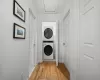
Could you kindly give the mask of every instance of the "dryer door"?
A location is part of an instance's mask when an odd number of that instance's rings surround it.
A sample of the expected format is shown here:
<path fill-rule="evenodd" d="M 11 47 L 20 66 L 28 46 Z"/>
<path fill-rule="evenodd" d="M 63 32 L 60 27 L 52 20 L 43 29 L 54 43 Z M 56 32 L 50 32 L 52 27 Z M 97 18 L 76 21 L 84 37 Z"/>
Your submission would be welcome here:
<path fill-rule="evenodd" d="M 46 28 L 44 32 L 44 35 L 46 39 L 48 39 L 52 38 L 53 34 L 53 33 L 52 29 L 48 28 Z"/>
<path fill-rule="evenodd" d="M 50 56 L 53 52 L 53 50 L 52 46 L 48 45 L 44 47 L 44 53 L 46 56 Z"/>

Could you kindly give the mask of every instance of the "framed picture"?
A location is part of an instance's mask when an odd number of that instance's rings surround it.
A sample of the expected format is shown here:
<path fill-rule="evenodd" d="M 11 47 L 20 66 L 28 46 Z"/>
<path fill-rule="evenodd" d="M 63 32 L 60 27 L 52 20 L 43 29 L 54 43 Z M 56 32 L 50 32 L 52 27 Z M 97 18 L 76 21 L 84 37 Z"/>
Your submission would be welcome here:
<path fill-rule="evenodd" d="M 13 9 L 13 14 L 24 22 L 25 22 L 25 13 L 24 9 L 20 6 L 16 0 L 14 0 Z"/>
<path fill-rule="evenodd" d="M 26 29 L 23 27 L 22 27 L 19 25 L 15 23 L 14 22 L 13 34 L 13 38 L 24 39 L 25 39 Z"/>

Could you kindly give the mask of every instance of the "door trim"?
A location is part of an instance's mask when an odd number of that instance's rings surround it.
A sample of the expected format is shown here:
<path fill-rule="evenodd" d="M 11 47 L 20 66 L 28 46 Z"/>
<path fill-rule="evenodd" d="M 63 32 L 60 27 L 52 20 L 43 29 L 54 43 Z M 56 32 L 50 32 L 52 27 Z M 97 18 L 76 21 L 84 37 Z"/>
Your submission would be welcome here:
<path fill-rule="evenodd" d="M 63 18 L 63 25 L 62 26 L 63 26 L 63 29 L 62 30 L 64 30 L 64 23 L 67 17 L 69 16 L 70 13 L 70 9 L 67 12 Z M 62 62 L 64 62 L 64 55 L 66 54 L 64 53 L 64 48 L 66 47 L 64 46 L 64 37 L 63 37 L 63 44 L 62 44 L 63 45 L 62 51 L 63 51 L 63 55 L 62 55 Z M 62 32 L 64 32 L 62 31 Z M 63 33 L 64 34 L 64 33 Z"/>

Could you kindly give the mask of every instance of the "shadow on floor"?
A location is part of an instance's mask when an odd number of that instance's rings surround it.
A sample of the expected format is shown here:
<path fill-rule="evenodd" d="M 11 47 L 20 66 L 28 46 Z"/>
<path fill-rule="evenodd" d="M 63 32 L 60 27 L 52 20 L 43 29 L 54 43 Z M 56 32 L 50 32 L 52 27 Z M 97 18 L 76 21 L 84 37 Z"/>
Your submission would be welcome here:
<path fill-rule="evenodd" d="M 67 79 L 68 77 L 68 80 L 70 80 L 70 74 L 68 70 L 65 66 L 64 63 L 59 63 L 58 68 L 63 74 Z"/>

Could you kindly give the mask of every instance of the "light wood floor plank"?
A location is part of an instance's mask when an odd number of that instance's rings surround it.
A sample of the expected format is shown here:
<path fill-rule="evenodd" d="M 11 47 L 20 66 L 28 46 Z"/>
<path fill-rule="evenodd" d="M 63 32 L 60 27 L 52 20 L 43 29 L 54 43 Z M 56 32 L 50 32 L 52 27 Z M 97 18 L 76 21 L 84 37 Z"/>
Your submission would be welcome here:
<path fill-rule="evenodd" d="M 60 69 L 56 67 L 56 63 L 55 62 L 43 62 L 43 63 L 38 64 L 38 65 L 33 72 L 30 78 L 29 78 L 29 80 L 70 80 L 68 79 L 69 74 L 67 74 L 67 77 L 62 73 L 61 69 Z M 64 66 L 63 64 L 62 66 Z M 65 72 L 68 73 L 68 72 Z M 61 65 L 60 65 L 61 66 Z M 62 67 L 63 68 L 63 67 Z M 65 69 L 64 70 L 65 70 Z M 66 70 L 67 71 L 67 70 Z"/>

